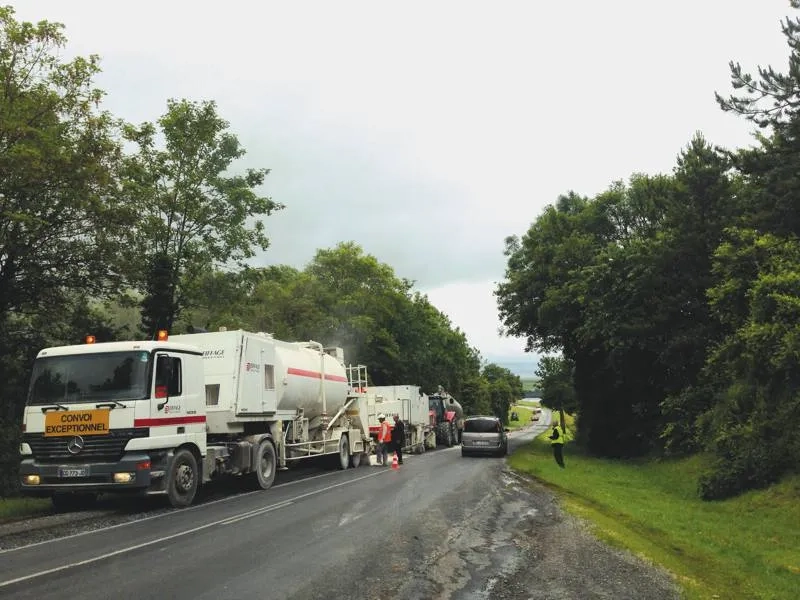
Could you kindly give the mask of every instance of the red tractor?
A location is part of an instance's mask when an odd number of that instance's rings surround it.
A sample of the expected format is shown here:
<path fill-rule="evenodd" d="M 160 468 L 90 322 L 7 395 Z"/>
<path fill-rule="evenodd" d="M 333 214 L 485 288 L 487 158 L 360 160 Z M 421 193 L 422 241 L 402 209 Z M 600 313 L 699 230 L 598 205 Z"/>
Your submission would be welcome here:
<path fill-rule="evenodd" d="M 436 393 L 429 395 L 429 408 L 430 426 L 435 432 L 437 445 L 441 444 L 451 447 L 460 443 L 464 416 L 462 406 L 449 394 L 440 387 Z"/>

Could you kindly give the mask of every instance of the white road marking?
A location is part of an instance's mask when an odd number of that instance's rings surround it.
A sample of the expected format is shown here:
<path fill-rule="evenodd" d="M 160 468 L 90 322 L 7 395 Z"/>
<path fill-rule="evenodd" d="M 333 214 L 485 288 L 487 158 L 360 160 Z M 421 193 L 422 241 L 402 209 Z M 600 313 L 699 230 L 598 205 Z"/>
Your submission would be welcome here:
<path fill-rule="evenodd" d="M 282 503 L 263 508 L 257 509 L 229 519 L 221 522 L 220 525 L 229 525 L 252 517 L 260 515 L 295 504 L 291 501 L 287 501 Z"/>
<path fill-rule="evenodd" d="M 268 490 L 256 490 L 256 491 L 241 493 L 181 509 L 178 511 L 171 511 L 105 527 L 100 530 L 96 529 L 81 532 L 13 548 L 0 549 L 0 554 L 8 553 L 58 541 L 70 539 L 96 533 L 99 531 L 107 531 L 118 528 L 127 526 L 146 521 L 158 519 L 171 515 L 182 514 L 205 507 L 246 497 L 252 495 L 261 493 Z M 342 471 L 336 471 L 312 476 L 272 486 L 269 490 L 282 488 L 301 483 L 339 474 Z"/>
<path fill-rule="evenodd" d="M 253 516 L 255 511 L 248 511 L 239 515 L 224 518 L 199 526 L 178 532 L 174 534 L 127 547 L 99 556 L 67 564 L 5 581 L 0 581 L 0 588 L 29 580 L 35 578 L 101 561 L 113 557 L 194 533 L 219 525 L 226 525 L 242 518 Z M 381 475 L 389 471 L 382 470 L 302 494 L 295 497 L 273 505 L 256 510 L 266 512 L 287 506 L 305 498 L 358 481 Z M 12 551 L 32 547 L 30 546 L 8 550 Z"/>

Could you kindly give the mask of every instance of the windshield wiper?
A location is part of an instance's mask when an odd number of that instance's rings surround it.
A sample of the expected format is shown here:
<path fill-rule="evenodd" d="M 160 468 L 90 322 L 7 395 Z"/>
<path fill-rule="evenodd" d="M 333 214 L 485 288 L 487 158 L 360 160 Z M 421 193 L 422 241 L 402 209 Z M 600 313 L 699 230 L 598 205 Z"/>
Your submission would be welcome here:
<path fill-rule="evenodd" d="M 54 403 L 54 405 L 52 406 L 45 406 L 41 408 L 41 412 L 45 413 L 50 410 L 60 410 L 69 411 L 68 407 L 58 403 Z"/>
<path fill-rule="evenodd" d="M 128 407 L 124 404 L 118 401 L 114 400 L 110 400 L 110 402 L 106 403 L 100 403 L 95 405 L 97 409 L 98 408 L 108 407 L 111 409 L 115 408 L 117 406 L 124 408 Z"/>

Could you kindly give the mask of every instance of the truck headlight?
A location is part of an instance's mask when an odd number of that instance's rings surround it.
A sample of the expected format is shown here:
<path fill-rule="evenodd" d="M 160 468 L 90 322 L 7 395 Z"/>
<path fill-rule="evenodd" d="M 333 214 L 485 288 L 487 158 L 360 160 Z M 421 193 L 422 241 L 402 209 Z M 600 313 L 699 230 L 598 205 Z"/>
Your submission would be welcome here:
<path fill-rule="evenodd" d="M 37 473 L 23 476 L 23 483 L 26 485 L 40 485 L 40 477 Z"/>
<path fill-rule="evenodd" d="M 134 480 L 135 474 L 128 472 L 119 472 L 113 474 L 113 479 L 114 483 L 129 483 Z"/>

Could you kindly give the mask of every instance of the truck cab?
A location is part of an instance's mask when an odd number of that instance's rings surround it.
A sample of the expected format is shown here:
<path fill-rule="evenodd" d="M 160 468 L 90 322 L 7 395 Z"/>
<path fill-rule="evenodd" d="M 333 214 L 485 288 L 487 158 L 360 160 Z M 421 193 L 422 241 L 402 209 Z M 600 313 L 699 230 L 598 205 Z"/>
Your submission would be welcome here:
<path fill-rule="evenodd" d="M 202 373 L 202 353 L 192 346 L 161 341 L 95 343 L 89 335 L 85 344 L 50 348 L 40 351 L 34 363 L 24 415 L 20 466 L 21 490 L 24 495 L 53 497 L 54 505 L 66 507 L 92 500 L 104 492 L 139 492 L 168 493 L 169 477 L 174 456 L 181 450 L 184 457 L 187 452 L 199 463 L 205 453 L 205 392 Z M 175 482 L 173 494 L 194 494 L 197 481 Z"/>

